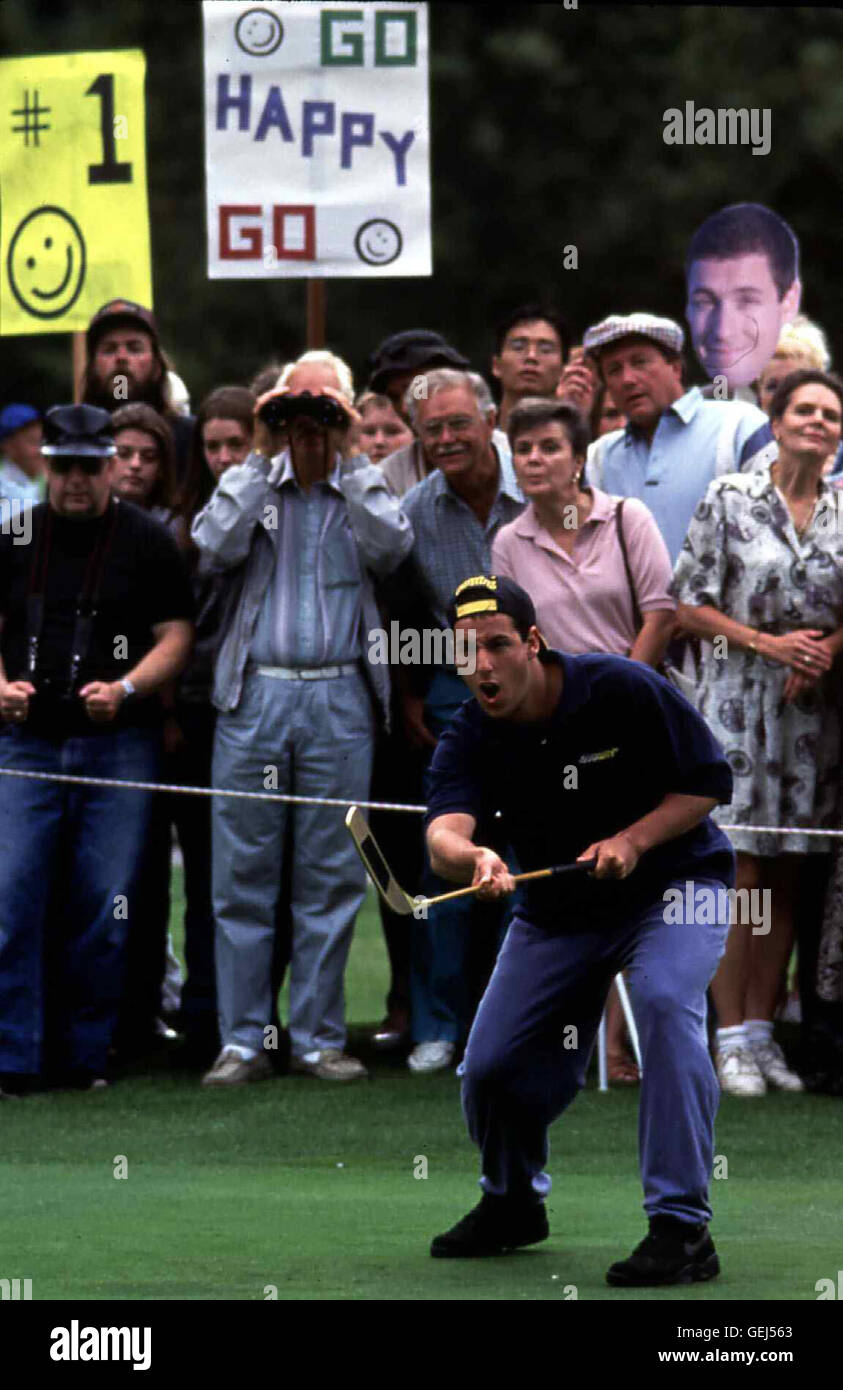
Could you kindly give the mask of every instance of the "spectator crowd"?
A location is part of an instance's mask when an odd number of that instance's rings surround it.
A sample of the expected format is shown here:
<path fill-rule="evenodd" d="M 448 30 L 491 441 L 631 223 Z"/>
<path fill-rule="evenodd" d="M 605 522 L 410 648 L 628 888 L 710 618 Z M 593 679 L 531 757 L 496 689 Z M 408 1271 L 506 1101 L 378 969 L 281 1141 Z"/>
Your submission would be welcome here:
<path fill-rule="evenodd" d="M 215 388 L 193 413 L 147 306 L 113 299 L 90 320 L 80 402 L 45 409 L 11 400 L 0 410 L 0 1092 L 10 1098 L 50 1086 L 98 1089 L 161 1051 L 219 1089 L 293 1072 L 341 1082 L 366 1076 L 366 1064 L 348 1051 L 343 976 L 367 881 L 337 802 L 424 803 L 426 765 L 467 690 L 455 666 L 380 662 L 370 633 L 445 629 L 451 594 L 469 575 L 507 575 L 530 593 L 545 641 L 566 653 L 606 652 L 651 665 L 694 702 L 728 757 L 735 796 L 714 818 L 732 826 L 739 887 L 770 903 L 769 922 L 735 920 L 711 990 L 713 1055 L 724 1091 L 756 1098 L 772 1087 L 843 1094 L 843 849 L 829 831 L 843 829 L 840 740 L 843 633 L 843 392 L 820 327 L 792 312 L 750 385 L 692 386 L 681 323 L 646 311 L 614 313 L 586 327 L 578 344 L 550 304 L 516 305 L 490 337 L 488 361 L 472 361 L 434 329 L 396 329 L 372 353 L 361 391 L 338 355 L 322 349 Z M 456 1065 L 507 925 L 508 909 L 464 896 L 410 920 L 379 904 L 391 983 L 372 1049 L 403 1056 L 415 1076 Z M 759 217 L 732 224 L 721 256 L 715 225 L 691 252 L 688 319 L 715 362 L 730 360 L 728 314 L 703 328 L 700 264 L 764 257 L 786 303 L 799 267 L 780 267 L 782 235 Z M 369 822 L 398 881 L 413 894 L 449 891 L 427 862 L 420 816 L 375 810 Z M 607 1003 L 610 1080 L 635 1085 L 639 1079 L 615 993 Z M 184 871 L 184 968 L 169 937 L 172 853 L 177 842 Z M 511 851 L 493 820 L 475 838 L 507 857 Z M 287 974 L 290 1014 L 282 1029 L 276 1007 Z M 776 1025 L 801 1020 L 798 1044 Z"/>

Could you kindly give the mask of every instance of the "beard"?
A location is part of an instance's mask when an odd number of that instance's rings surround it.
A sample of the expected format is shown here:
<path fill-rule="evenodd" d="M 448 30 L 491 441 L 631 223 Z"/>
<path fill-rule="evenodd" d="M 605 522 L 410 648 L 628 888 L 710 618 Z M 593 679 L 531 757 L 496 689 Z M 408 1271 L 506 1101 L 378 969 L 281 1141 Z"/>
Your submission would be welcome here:
<path fill-rule="evenodd" d="M 112 375 L 104 379 L 90 375 L 83 396 L 84 402 L 112 412 L 123 405 L 138 403 L 148 404 L 161 414 L 167 409 L 164 397 L 161 379 L 154 381 L 148 379 L 140 382 L 129 372 Z"/>

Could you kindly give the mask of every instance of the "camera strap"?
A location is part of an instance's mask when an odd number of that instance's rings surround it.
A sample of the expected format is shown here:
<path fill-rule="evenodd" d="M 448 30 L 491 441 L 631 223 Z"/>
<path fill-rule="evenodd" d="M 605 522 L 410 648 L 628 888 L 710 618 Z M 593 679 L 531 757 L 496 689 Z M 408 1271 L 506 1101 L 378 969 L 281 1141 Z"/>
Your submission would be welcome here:
<path fill-rule="evenodd" d="M 76 607 L 68 676 L 69 692 L 73 691 L 83 662 L 88 655 L 96 616 L 103 575 L 118 518 L 118 499 L 111 498 L 89 558 Z M 39 532 L 29 578 L 26 604 L 27 616 L 27 677 L 34 683 L 37 667 L 39 646 L 43 627 L 46 588 L 53 537 L 53 510 L 48 506 Z"/>

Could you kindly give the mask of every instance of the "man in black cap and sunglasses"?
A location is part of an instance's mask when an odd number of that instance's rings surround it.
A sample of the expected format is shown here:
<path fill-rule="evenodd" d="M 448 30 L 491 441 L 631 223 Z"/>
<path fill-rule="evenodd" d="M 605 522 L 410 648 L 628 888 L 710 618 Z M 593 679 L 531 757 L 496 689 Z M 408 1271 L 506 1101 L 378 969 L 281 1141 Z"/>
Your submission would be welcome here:
<path fill-rule="evenodd" d="M 156 780 L 159 713 L 156 691 L 183 668 L 192 642 L 192 597 L 187 573 L 174 542 L 162 526 L 137 507 L 111 496 L 111 461 L 115 449 L 109 413 L 91 405 L 56 406 L 45 415 L 43 452 L 48 469 L 47 501 L 32 508 L 29 545 L 0 534 L 0 769 L 147 782 Z M 151 799 L 149 792 L 0 776 L 0 1086 L 4 1093 L 26 1091 L 45 1071 L 45 963 L 58 985 L 49 1026 L 66 1082 L 85 1088 L 102 1081 L 123 984 L 124 951 Z"/>

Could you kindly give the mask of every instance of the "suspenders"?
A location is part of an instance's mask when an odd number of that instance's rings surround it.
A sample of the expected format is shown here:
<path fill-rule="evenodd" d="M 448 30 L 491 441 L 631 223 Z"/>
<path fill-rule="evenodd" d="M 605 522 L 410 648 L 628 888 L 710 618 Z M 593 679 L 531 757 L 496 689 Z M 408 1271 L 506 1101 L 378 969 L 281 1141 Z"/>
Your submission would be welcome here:
<path fill-rule="evenodd" d="M 111 499 L 87 565 L 82 587 L 77 601 L 68 672 L 68 694 L 73 694 L 83 662 L 89 653 L 104 571 L 117 523 L 119 502 Z M 48 505 L 39 533 L 29 577 L 26 605 L 27 678 L 35 685 L 36 679 L 39 647 L 43 628 L 46 585 L 52 543 L 53 521 L 52 509 Z"/>

